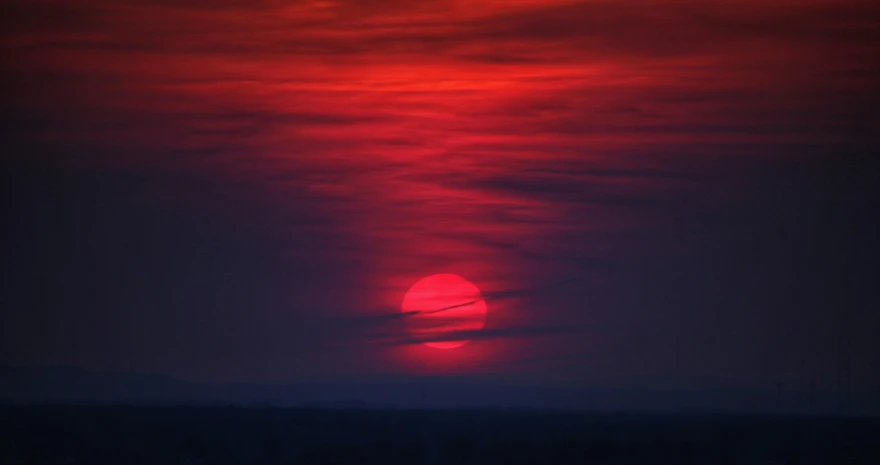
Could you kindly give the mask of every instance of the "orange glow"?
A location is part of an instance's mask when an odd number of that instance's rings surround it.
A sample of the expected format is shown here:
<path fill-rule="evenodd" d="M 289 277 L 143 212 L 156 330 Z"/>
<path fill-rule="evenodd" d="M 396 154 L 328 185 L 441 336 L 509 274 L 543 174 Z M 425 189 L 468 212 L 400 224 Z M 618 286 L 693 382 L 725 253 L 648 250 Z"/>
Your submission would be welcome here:
<path fill-rule="evenodd" d="M 460 332 L 481 330 L 485 325 L 487 307 L 480 291 L 474 284 L 455 274 L 436 274 L 421 279 L 408 290 L 402 302 L 402 312 L 411 314 L 408 321 L 410 330 L 414 336 L 420 340 L 428 340 L 424 344 L 432 348 L 447 349 L 459 347 L 465 344 L 470 340 L 444 340 L 451 335 Z"/>

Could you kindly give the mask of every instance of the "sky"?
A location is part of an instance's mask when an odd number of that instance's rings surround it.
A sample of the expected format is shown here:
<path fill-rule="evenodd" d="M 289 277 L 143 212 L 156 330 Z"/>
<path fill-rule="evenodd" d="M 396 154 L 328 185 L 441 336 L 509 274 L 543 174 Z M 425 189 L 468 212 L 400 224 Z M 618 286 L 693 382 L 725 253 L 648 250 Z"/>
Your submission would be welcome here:
<path fill-rule="evenodd" d="M 197 381 L 300 382 L 385 376 L 489 376 L 501 383 L 573 387 L 684 388 L 806 386 L 833 389 L 844 359 L 849 362 L 854 390 L 880 390 L 877 199 L 880 83 L 880 12 L 872 0 L 468 0 L 210 0 L 24 0 L 2 2 L 2 161 L 4 226 L 0 365 L 62 365 L 117 372 L 160 373 Z M 435 272 L 461 275 L 479 288 L 487 306 L 485 325 L 465 345 L 444 351 L 414 339 L 400 306 L 410 285 Z"/>

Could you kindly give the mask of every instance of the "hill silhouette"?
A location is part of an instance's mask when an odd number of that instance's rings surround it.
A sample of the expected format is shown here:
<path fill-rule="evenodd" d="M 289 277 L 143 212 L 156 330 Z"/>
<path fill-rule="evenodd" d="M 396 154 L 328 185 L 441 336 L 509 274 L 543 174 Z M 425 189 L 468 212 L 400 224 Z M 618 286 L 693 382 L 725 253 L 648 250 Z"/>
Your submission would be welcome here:
<path fill-rule="evenodd" d="M 16 404 L 116 404 L 139 405 L 242 405 L 259 406 L 357 408 L 427 408 L 431 409 L 484 408 L 628 412 L 778 413 L 815 414 L 823 415 L 840 413 L 837 394 L 826 392 L 782 392 L 739 389 L 715 390 L 583 389 L 506 385 L 477 378 L 459 377 L 390 377 L 306 384 L 215 383 L 191 382 L 160 374 L 112 373 L 68 367 L 2 367 L 0 371 L 0 401 Z M 853 410 L 865 414 L 878 413 L 870 410 L 874 396 L 854 396 Z"/>

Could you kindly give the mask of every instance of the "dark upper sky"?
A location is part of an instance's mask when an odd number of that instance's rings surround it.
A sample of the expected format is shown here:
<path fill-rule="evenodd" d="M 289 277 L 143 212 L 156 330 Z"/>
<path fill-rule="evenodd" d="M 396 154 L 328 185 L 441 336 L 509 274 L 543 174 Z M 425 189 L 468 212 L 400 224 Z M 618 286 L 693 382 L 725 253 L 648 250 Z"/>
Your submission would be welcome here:
<path fill-rule="evenodd" d="M 384 374 L 493 374 L 503 381 L 566 386 L 773 386 L 778 382 L 835 386 L 841 335 L 850 339 L 854 389 L 876 389 L 880 381 L 878 298 L 878 133 L 880 16 L 873 0 L 736 1 L 406 0 L 384 1 L 23 0 L 2 6 L 3 253 L 0 363 L 8 365 L 69 365 L 116 371 L 160 372 L 194 380 L 297 381 Z M 439 350 L 412 342 L 399 309 L 404 293 L 418 278 L 441 271 L 460 274 L 482 288 L 489 308 L 486 328 L 460 349 Z"/>

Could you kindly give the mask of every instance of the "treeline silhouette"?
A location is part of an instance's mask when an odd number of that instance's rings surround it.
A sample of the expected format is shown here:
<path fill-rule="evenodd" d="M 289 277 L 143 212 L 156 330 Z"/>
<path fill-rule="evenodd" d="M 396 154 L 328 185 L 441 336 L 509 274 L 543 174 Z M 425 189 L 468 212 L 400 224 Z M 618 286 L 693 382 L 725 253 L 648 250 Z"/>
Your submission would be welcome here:
<path fill-rule="evenodd" d="M 880 464 L 880 423 L 877 419 L 684 415 L 634 415 L 545 413 L 517 411 L 447 411 L 319 409 L 295 409 L 264 407 L 165 407 L 7 406 L 0 408 L 0 464 L 202 464 L 492 464 Z"/>

